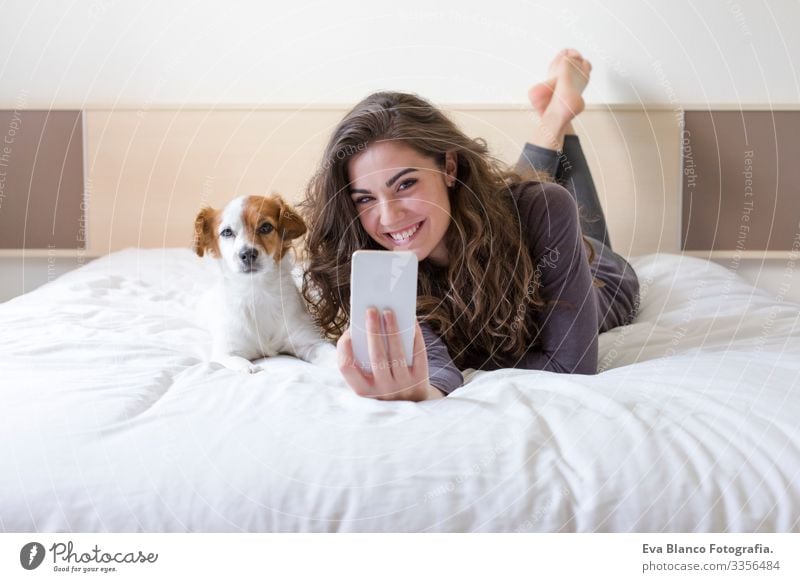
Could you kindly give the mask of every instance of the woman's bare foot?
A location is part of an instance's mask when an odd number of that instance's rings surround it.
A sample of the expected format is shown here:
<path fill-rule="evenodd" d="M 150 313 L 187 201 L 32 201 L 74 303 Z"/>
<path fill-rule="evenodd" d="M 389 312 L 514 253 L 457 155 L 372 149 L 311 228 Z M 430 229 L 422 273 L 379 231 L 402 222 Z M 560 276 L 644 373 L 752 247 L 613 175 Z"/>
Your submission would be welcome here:
<path fill-rule="evenodd" d="M 556 76 L 558 66 L 570 49 L 562 49 L 554 58 L 548 66 L 547 80 L 530 87 L 528 94 L 529 100 L 535 110 L 541 117 L 552 98 L 556 83 Z"/>
<path fill-rule="evenodd" d="M 528 97 L 530 102 L 534 109 L 541 118 L 552 98 L 555 87 L 556 79 L 552 78 L 531 87 L 528 92 Z"/>
<path fill-rule="evenodd" d="M 567 51 L 555 65 L 555 85 L 552 97 L 544 112 L 546 114 L 551 111 L 566 124 L 585 109 L 585 104 L 582 94 L 588 83 L 591 70 L 591 63 L 582 57 L 579 52 L 573 49 L 567 49 Z"/>
<path fill-rule="evenodd" d="M 539 126 L 535 133 L 533 143 L 552 149 L 560 150 L 563 145 L 563 137 L 565 133 L 575 134 L 571 124 L 572 119 L 585 109 L 582 93 L 588 83 L 591 65 L 576 49 L 562 49 L 548 66 L 548 80 L 531 87 L 528 94 L 530 102 L 539 115 Z"/>

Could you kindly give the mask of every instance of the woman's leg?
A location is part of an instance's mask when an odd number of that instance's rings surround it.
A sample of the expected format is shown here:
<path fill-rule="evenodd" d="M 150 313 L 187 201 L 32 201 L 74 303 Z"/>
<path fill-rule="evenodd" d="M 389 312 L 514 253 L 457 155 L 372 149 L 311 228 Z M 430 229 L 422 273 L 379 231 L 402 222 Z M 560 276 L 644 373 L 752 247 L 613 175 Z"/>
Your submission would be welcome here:
<path fill-rule="evenodd" d="M 526 164 L 536 170 L 545 170 L 572 193 L 578 205 L 583 233 L 603 243 L 607 248 L 611 249 L 605 218 L 594 183 L 579 140 L 570 121 L 584 109 L 584 102 L 581 95 L 588 81 L 591 65 L 576 50 L 566 49 L 558 53 L 551 64 L 548 73 L 550 79 L 531 88 L 529 92 L 529 100 L 540 115 L 530 143 L 525 146 L 519 165 Z"/>
<path fill-rule="evenodd" d="M 516 167 L 517 172 L 526 179 L 542 179 L 541 173 L 546 173 L 548 178 L 552 178 L 558 181 L 558 177 L 561 171 L 561 155 L 558 151 L 544 147 L 528 142 L 524 147 Z M 533 176 L 529 171 L 534 169 Z"/>
<path fill-rule="evenodd" d="M 572 193 L 578 204 L 582 230 L 585 235 L 596 239 L 609 249 L 612 248 L 610 241 L 605 217 L 588 164 L 583 153 L 579 138 L 573 134 L 565 135 L 563 151 L 559 158 L 560 166 L 557 180 Z"/>
<path fill-rule="evenodd" d="M 529 143 L 525 145 L 517 165 L 518 172 L 524 176 L 528 174 L 527 170 L 532 169 L 537 173 L 545 172 L 563 186 L 572 194 L 578 205 L 580 221 L 583 234 L 596 239 L 610 250 L 611 245 L 607 230 L 606 221 L 589 167 L 583 154 L 578 135 L 566 133 L 562 152 Z"/>

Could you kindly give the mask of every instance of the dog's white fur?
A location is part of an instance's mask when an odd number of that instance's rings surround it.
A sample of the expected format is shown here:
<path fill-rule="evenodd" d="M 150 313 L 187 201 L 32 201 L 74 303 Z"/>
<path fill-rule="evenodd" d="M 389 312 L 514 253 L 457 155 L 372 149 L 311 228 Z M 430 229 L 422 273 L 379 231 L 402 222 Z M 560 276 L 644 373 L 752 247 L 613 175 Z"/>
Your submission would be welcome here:
<path fill-rule="evenodd" d="M 211 225 L 213 231 L 205 235 L 215 237 L 216 246 L 206 239 L 206 248 L 195 249 L 201 257 L 206 249 L 216 255 L 220 268 L 220 281 L 201 298 L 200 307 L 208 321 L 213 338 L 212 359 L 232 369 L 254 373 L 262 369 L 251 360 L 282 354 L 290 354 L 309 362 L 328 367 L 335 366 L 336 348 L 332 343 L 325 341 L 307 310 L 292 276 L 293 263 L 285 240 L 298 235 L 282 228 L 282 217 L 289 216 L 299 224 L 303 222 L 278 196 L 266 198 L 241 196 L 228 203 L 221 213 L 210 208 L 205 211 L 218 212 Z M 268 211 L 257 219 L 272 225 L 273 231 L 263 237 L 255 236 L 245 221 L 246 206 L 255 204 Z M 256 251 L 257 257 L 245 260 L 242 255 Z M 201 230 L 201 212 L 195 226 Z M 262 202 L 271 199 L 275 204 Z"/>

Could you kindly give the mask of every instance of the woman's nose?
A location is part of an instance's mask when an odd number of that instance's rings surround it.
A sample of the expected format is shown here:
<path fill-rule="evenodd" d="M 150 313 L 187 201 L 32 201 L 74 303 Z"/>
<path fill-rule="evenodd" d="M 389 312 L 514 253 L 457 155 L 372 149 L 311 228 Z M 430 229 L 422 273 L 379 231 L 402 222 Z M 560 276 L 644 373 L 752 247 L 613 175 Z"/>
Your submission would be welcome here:
<path fill-rule="evenodd" d="M 384 227 L 388 227 L 397 226 L 402 220 L 405 214 L 405 212 L 401 201 L 387 201 L 381 205 L 381 222 Z"/>

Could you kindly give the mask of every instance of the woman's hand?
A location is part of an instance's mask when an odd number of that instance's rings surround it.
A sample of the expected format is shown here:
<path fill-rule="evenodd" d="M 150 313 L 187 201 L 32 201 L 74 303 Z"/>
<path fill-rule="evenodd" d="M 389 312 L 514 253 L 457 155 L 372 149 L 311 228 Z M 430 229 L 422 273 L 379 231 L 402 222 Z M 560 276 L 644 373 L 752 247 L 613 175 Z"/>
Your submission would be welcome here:
<path fill-rule="evenodd" d="M 337 344 L 339 369 L 350 386 L 358 395 L 385 400 L 404 400 L 419 401 L 443 397 L 443 394 L 429 383 L 427 356 L 425 345 L 419 323 L 415 323 L 415 332 L 413 346 L 413 365 L 409 367 L 406 360 L 395 316 L 392 311 L 385 311 L 383 315 L 386 334 L 382 333 L 377 309 L 371 307 L 367 312 L 366 325 L 369 355 L 372 374 L 364 373 L 356 362 L 353 352 L 352 343 L 349 329 L 341 336 Z"/>

